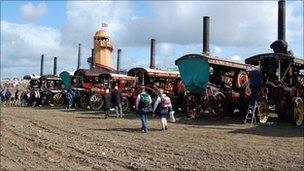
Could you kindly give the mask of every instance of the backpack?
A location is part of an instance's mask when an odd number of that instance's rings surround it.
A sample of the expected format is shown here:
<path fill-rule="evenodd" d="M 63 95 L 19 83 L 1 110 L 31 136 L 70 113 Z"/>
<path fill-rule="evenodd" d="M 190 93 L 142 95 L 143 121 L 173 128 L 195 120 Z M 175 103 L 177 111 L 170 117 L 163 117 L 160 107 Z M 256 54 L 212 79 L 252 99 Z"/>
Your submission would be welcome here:
<path fill-rule="evenodd" d="M 140 95 L 140 99 L 139 104 L 141 108 L 144 108 L 149 106 L 150 104 L 150 99 L 148 94 L 147 93 L 143 93 Z"/>
<path fill-rule="evenodd" d="M 169 97 L 165 95 L 164 97 L 161 97 L 161 104 L 163 108 L 167 108 L 171 106 L 171 101 Z"/>

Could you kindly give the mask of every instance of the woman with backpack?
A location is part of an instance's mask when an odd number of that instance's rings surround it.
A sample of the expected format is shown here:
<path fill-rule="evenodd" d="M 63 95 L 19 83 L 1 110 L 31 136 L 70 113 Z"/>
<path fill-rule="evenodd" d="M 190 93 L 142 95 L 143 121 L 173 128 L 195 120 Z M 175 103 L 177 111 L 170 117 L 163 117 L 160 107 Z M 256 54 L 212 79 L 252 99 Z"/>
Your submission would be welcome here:
<path fill-rule="evenodd" d="M 141 132 L 146 133 L 148 132 L 148 122 L 147 118 L 148 114 L 152 112 L 152 105 L 151 107 L 152 100 L 149 94 L 145 91 L 145 87 L 143 85 L 141 88 L 141 92 L 142 93 L 138 94 L 136 101 L 136 109 L 139 113 L 140 118 L 142 123 Z"/>
<path fill-rule="evenodd" d="M 154 112 L 155 112 L 160 116 L 160 120 L 162 128 L 163 131 L 168 129 L 167 119 L 166 118 L 170 111 L 172 111 L 172 106 L 170 98 L 165 94 L 163 89 L 159 89 L 160 96 L 159 94 L 159 96 L 156 100 L 154 104 L 153 111 Z"/>

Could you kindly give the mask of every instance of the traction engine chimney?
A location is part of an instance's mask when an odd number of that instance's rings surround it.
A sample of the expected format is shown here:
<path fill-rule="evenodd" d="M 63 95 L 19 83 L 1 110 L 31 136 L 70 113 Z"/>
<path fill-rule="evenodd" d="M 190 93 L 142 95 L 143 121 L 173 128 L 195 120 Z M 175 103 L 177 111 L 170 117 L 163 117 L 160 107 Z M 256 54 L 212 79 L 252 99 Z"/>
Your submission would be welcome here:
<path fill-rule="evenodd" d="M 210 31 L 209 27 L 210 29 L 210 17 L 208 16 L 204 16 L 203 19 L 203 54 L 209 56 L 210 54 L 209 43 Z"/>
<path fill-rule="evenodd" d="M 121 73 L 120 72 L 121 58 L 121 49 L 118 49 L 117 52 L 117 74 Z"/>
<path fill-rule="evenodd" d="M 57 57 L 54 57 L 54 62 L 53 71 L 53 75 L 57 75 Z"/>
<path fill-rule="evenodd" d="M 43 69 L 44 61 L 44 54 L 42 54 L 41 57 L 41 61 L 40 72 L 40 76 L 44 75 L 43 74 L 43 71 L 44 67 Z"/>
<path fill-rule="evenodd" d="M 151 39 L 150 55 L 150 69 L 155 69 L 156 68 L 155 65 L 155 39 Z"/>

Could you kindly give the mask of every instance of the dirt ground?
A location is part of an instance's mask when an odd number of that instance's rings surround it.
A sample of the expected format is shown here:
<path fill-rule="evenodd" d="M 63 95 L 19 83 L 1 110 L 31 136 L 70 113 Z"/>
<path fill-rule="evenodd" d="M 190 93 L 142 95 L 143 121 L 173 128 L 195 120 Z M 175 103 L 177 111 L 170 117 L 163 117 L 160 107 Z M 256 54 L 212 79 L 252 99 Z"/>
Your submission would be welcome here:
<path fill-rule="evenodd" d="M 243 124 L 243 119 L 226 118 L 220 120 L 208 119 L 188 120 L 178 114 L 176 123 L 169 123 L 169 131 L 160 131 L 160 124 L 158 119 L 149 119 L 149 133 L 139 133 L 140 121 L 134 112 L 129 113 L 123 118 L 110 117 L 104 120 L 104 115 L 89 111 L 67 111 L 63 109 L 45 108 L 2 107 L 1 112 L 1 170 L 112 170 L 133 170 L 137 169 L 158 170 L 246 170 L 254 169 L 259 170 L 304 170 L 304 164 L 304 128 L 293 127 L 286 123 L 270 122 L 270 124 L 251 127 Z"/>

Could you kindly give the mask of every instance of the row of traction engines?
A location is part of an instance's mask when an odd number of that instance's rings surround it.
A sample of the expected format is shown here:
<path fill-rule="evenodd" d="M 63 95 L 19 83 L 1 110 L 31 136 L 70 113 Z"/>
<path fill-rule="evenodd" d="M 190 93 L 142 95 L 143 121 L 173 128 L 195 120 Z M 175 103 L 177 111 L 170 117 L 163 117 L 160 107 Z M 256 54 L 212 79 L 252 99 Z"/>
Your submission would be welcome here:
<path fill-rule="evenodd" d="M 160 88 L 164 89 L 165 93 L 172 98 L 172 100 L 176 102 L 180 101 L 179 99 L 183 97 L 184 88 L 182 83 L 180 80 L 179 72 L 173 71 L 164 71 L 156 69 L 133 68 L 126 74 L 118 74 L 96 69 L 79 69 L 72 73 L 68 73 L 71 81 L 71 89 L 75 92 L 74 105 L 84 109 L 91 109 L 96 111 L 101 110 L 103 103 L 103 96 L 105 92 L 105 88 L 109 88 L 112 93 L 114 90 L 114 86 L 117 86 L 122 93 L 123 97 L 122 106 L 124 111 L 125 111 L 131 108 L 135 109 L 135 101 L 140 90 L 139 85 L 146 85 L 146 90 L 151 96 L 154 101 L 158 94 L 158 89 Z M 28 76 L 23 77 L 30 80 L 29 91 L 34 93 L 35 90 L 40 90 L 42 105 L 61 106 L 64 104 L 64 93 L 66 88 L 60 77 L 53 75 L 44 75 L 39 78 Z"/>
<path fill-rule="evenodd" d="M 178 86 L 177 84 L 179 79 L 179 73 L 172 71 L 167 72 L 159 70 L 153 69 L 137 68 L 133 68 L 126 74 L 119 74 L 101 71 L 97 69 L 80 69 L 76 71 L 72 77 L 72 89 L 75 90 L 76 97 L 75 99 L 75 103 L 82 108 L 87 109 L 89 108 L 96 111 L 101 109 L 103 105 L 103 96 L 105 92 L 105 88 L 109 88 L 112 93 L 114 90 L 114 86 L 118 86 L 119 90 L 121 91 L 123 96 L 122 107 L 124 111 L 135 108 L 135 103 L 137 96 L 140 92 L 140 85 L 145 85 L 147 91 L 151 96 L 154 101 L 158 94 L 158 89 L 163 88 L 166 93 L 171 97 L 176 100 L 182 95 L 182 85 Z"/>

